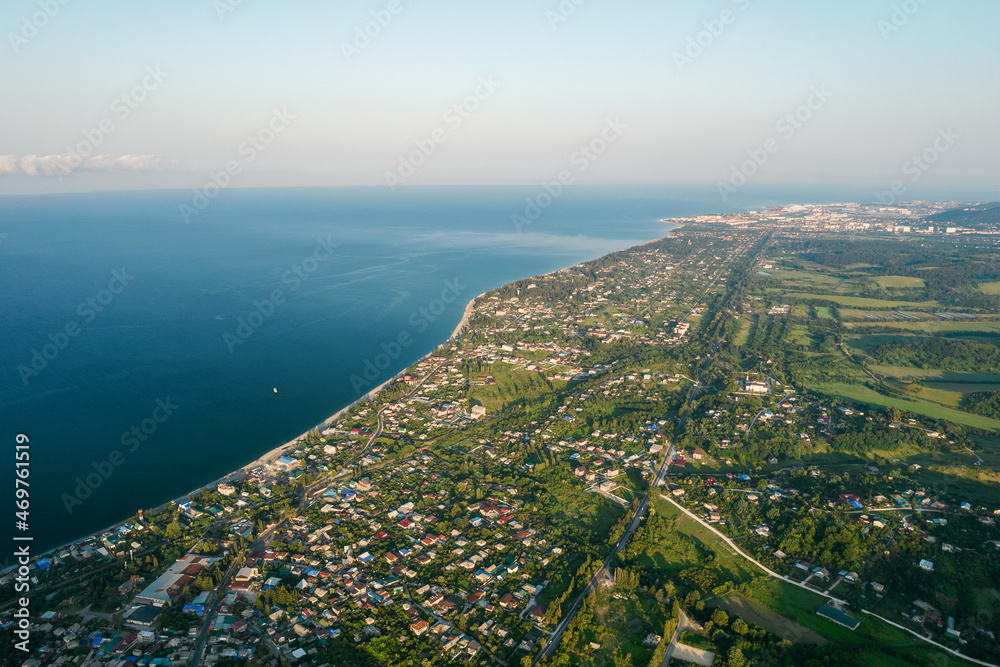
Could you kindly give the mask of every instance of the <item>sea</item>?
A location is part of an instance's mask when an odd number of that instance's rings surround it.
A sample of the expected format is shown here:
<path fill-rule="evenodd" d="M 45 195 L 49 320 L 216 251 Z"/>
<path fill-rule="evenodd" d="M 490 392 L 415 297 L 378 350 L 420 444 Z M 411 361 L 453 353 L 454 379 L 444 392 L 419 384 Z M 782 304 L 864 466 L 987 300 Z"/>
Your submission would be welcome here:
<path fill-rule="evenodd" d="M 671 227 L 659 219 L 805 201 L 845 201 L 841 193 L 774 192 L 724 205 L 712 187 L 635 186 L 575 188 L 552 198 L 541 187 L 360 188 L 232 189 L 192 207 L 192 191 L 107 192 L 0 197 L 0 439 L 0 494 L 8 504 L 0 519 L 0 539 L 31 535 L 34 553 L 78 540 L 147 508 L 158 506 L 222 476 L 313 427 L 438 346 L 451 335 L 470 298 L 509 282 L 545 273 L 665 236 Z M 30 447 L 27 526 L 18 526 L 14 503 L 15 447 L 20 435 Z"/>

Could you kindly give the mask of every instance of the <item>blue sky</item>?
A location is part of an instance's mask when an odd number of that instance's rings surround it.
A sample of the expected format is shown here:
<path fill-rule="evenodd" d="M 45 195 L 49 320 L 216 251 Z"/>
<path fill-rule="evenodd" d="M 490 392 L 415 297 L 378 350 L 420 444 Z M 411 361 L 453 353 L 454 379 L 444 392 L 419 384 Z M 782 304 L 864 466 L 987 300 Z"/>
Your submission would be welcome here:
<path fill-rule="evenodd" d="M 850 184 L 882 189 L 902 177 L 911 157 L 931 150 L 943 130 L 954 138 L 914 180 L 913 194 L 924 188 L 997 190 L 998 178 L 1000 46 L 993 33 L 1000 22 L 1000 5 L 992 0 L 859 1 L 721 0 L 702 2 L 575 0 L 390 0 L 355 2 L 232 0 L 150 0 L 135 4 L 94 0 L 8 0 L 0 9 L 0 73 L 5 101 L 0 110 L 0 193 L 60 192 L 95 189 L 200 187 L 210 174 L 234 165 L 231 183 L 237 187 L 315 185 L 386 185 L 387 172 L 406 173 L 401 184 L 533 184 L 571 168 L 577 182 L 718 182 L 772 139 L 777 145 L 753 176 L 759 183 Z M 345 49 L 380 11 L 385 24 L 364 48 Z M 589 143 L 603 150 L 580 171 L 572 160 Z M 776 125 L 783 116 L 799 112 L 793 133 Z M 622 129 L 608 141 L 600 139 L 609 119 Z M 137 88 L 142 101 L 121 99 Z M 86 134 L 101 144 L 88 150 Z M 244 143 L 256 135 L 259 150 Z"/>

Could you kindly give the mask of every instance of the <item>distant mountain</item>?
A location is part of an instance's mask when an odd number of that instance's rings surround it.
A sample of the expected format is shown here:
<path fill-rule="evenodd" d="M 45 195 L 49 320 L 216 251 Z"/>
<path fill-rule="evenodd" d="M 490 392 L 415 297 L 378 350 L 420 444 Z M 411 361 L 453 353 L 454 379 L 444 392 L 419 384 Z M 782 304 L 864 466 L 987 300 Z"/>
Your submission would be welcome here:
<path fill-rule="evenodd" d="M 993 225 L 1000 225 L 1000 202 L 993 202 L 966 208 L 951 209 L 925 218 L 927 222 L 938 224 L 945 224 L 949 226 L 968 227 L 977 227 Z"/>

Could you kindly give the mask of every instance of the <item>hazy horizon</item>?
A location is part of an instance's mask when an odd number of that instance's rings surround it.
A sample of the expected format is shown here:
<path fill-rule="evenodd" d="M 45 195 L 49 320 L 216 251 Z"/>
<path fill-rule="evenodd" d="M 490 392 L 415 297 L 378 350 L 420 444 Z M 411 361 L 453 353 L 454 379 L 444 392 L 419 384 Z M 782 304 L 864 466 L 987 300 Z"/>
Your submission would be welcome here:
<path fill-rule="evenodd" d="M 1000 6 L 980 0 L 957 5 L 916 0 L 809 4 L 732 0 L 667 7 L 648 1 L 620 5 L 584 0 L 469 5 L 385 0 L 333 7 L 312 0 L 274 6 L 236 0 L 125 7 L 107 2 L 16 1 L 0 9 L 6 44 L 0 50 L 10 103 L 0 113 L 6 132 L 0 148 L 0 194 L 146 189 L 201 188 L 212 181 L 225 187 L 476 185 L 535 185 L 565 177 L 569 184 L 660 183 L 739 184 L 741 168 L 748 188 L 777 185 L 847 187 L 874 194 L 901 180 L 908 187 L 901 199 L 925 198 L 928 192 L 997 192 L 1000 170 L 991 154 L 1000 134 L 993 117 L 1000 95 L 992 82 L 1000 68 L 1000 47 L 992 37 Z"/>

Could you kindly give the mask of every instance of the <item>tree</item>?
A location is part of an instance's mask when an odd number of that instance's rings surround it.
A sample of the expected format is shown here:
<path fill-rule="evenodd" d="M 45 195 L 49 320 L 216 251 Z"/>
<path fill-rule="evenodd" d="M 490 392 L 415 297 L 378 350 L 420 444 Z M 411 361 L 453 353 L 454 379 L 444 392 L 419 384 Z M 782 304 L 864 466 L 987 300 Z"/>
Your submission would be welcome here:
<path fill-rule="evenodd" d="M 176 539 L 180 537 L 182 533 L 181 525 L 176 521 L 172 521 L 166 528 L 165 534 L 167 538 L 172 539 Z"/>
<path fill-rule="evenodd" d="M 720 609 L 716 609 L 713 613 L 711 619 L 715 625 L 725 627 L 728 623 L 728 614 L 724 611 Z"/>
<path fill-rule="evenodd" d="M 741 635 L 745 635 L 749 630 L 748 625 L 741 619 L 737 618 L 732 624 L 733 631 Z"/>
<path fill-rule="evenodd" d="M 729 652 L 725 663 L 726 667 L 748 667 L 749 662 L 739 648 L 733 647 Z"/>

